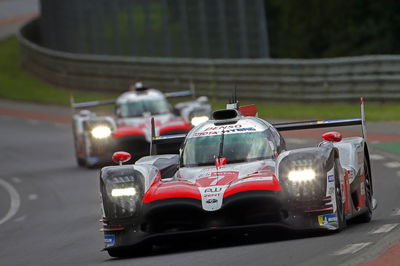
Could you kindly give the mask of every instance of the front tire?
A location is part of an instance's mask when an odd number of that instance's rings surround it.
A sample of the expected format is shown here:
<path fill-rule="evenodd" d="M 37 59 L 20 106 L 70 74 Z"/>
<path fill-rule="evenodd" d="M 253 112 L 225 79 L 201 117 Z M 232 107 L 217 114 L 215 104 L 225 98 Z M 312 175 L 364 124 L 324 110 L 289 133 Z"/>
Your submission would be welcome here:
<path fill-rule="evenodd" d="M 365 203 L 367 210 L 363 213 L 357 217 L 356 221 L 360 223 L 367 223 L 371 221 L 372 217 L 372 186 L 370 168 L 369 161 L 366 155 L 364 158 L 364 163 L 365 189 L 365 197 L 366 195 Z"/>
<path fill-rule="evenodd" d="M 338 163 L 336 159 L 335 162 L 335 198 L 336 210 L 338 227 L 336 231 L 339 232 L 343 230 L 346 226 L 346 221 L 344 209 L 344 205 L 342 199 L 342 193 L 340 179 L 338 168 Z"/>

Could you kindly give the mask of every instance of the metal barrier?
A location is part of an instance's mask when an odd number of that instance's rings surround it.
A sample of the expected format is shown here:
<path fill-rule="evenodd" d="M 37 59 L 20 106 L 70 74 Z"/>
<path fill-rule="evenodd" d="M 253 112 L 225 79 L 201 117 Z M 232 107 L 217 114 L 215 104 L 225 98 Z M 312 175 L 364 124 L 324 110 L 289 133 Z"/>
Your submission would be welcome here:
<path fill-rule="evenodd" d="M 41 12 L 40 29 L 43 33 L 42 46 L 52 49 L 74 53 L 155 57 L 216 58 L 262 58 L 269 57 L 265 0 L 127 0 L 40 0 Z"/>
<path fill-rule="evenodd" d="M 268 101 L 335 101 L 339 102 L 353 100 L 361 96 L 374 101 L 388 101 L 400 99 L 400 56 L 393 55 L 380 55 L 340 58 L 303 60 L 281 59 L 211 59 L 155 58 L 93 55 L 77 54 L 55 51 L 40 46 L 40 35 L 37 29 L 37 21 L 33 21 L 24 26 L 18 35 L 18 39 L 20 44 L 22 64 L 26 69 L 40 78 L 54 84 L 65 87 L 96 91 L 111 91 L 120 92 L 126 90 L 131 82 L 140 81 L 156 88 L 167 91 L 188 88 L 190 83 L 195 84 L 197 94 L 226 99 L 230 97 L 232 89 L 235 85 L 239 88 L 240 99 Z"/>

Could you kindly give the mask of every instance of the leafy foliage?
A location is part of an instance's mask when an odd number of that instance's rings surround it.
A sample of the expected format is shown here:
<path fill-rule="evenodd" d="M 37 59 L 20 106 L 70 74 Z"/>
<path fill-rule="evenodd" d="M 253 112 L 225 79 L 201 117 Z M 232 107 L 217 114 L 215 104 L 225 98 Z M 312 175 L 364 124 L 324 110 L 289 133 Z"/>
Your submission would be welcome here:
<path fill-rule="evenodd" d="M 289 58 L 313 58 L 347 56 L 351 56 L 371 54 L 395 54 L 400 53 L 400 48 L 397 44 L 400 38 L 400 1 L 392 0 L 383 1 L 367 0 L 340 0 L 330 1 L 308 0 L 299 1 L 295 0 L 266 0 L 267 17 L 272 57 Z"/>

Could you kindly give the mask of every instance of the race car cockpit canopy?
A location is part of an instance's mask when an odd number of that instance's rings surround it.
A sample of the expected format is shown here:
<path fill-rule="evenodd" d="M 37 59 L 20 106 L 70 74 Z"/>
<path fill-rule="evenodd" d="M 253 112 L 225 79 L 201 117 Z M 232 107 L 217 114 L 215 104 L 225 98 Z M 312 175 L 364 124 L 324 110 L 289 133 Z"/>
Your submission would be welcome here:
<path fill-rule="evenodd" d="M 247 162 L 256 160 L 269 159 L 273 157 L 275 152 L 275 146 L 270 131 L 268 127 L 250 118 L 244 118 L 233 124 L 219 125 L 212 122 L 204 124 L 188 135 L 184 144 L 182 154 L 182 166 L 186 167 L 190 167 L 208 165 L 213 165 L 216 157 L 225 157 L 228 163 L 234 163 Z"/>
<path fill-rule="evenodd" d="M 139 117 L 146 113 L 150 115 L 154 115 L 165 114 L 172 112 L 172 107 L 162 93 L 156 90 L 152 89 L 147 89 L 149 90 L 139 92 L 135 91 L 130 91 L 125 93 L 118 98 L 116 108 L 118 116 L 125 118 L 130 117 Z"/>

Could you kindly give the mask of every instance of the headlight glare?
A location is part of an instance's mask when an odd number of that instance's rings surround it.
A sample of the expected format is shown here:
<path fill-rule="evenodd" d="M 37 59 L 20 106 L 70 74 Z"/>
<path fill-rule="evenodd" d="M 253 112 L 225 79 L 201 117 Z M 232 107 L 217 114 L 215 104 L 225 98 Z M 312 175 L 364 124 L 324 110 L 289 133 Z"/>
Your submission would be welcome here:
<path fill-rule="evenodd" d="M 110 136 L 112 132 L 110 127 L 106 126 L 96 126 L 91 130 L 91 134 L 94 138 L 98 139 L 102 139 L 106 138 Z"/>
<path fill-rule="evenodd" d="M 111 194 L 114 197 L 131 196 L 137 195 L 136 194 L 136 189 L 133 187 L 128 187 L 124 188 L 120 188 L 112 189 Z"/>
<path fill-rule="evenodd" d="M 196 116 L 191 119 L 191 124 L 194 126 L 196 126 L 200 124 L 209 120 L 208 116 Z"/>
<path fill-rule="evenodd" d="M 288 175 L 288 179 L 293 182 L 300 182 L 311 181 L 315 179 L 316 175 L 315 171 L 312 169 L 304 169 L 300 170 L 294 170 L 290 171 Z"/>

